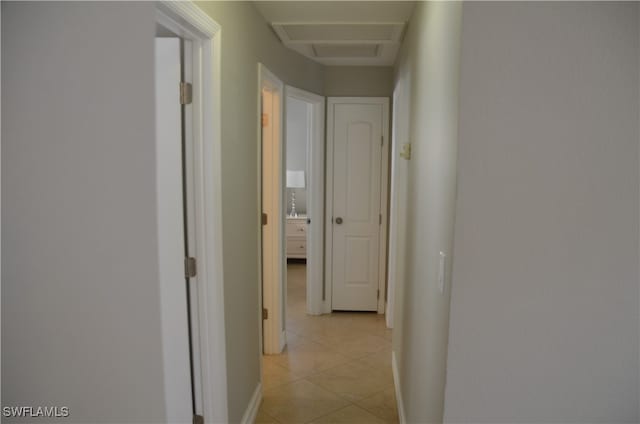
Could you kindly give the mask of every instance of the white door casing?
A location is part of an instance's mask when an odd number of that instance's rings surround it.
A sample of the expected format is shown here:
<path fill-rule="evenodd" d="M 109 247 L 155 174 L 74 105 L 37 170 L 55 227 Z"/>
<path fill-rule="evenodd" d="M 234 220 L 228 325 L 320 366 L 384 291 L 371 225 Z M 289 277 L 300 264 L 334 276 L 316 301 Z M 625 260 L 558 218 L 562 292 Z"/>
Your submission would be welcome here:
<path fill-rule="evenodd" d="M 395 88 L 393 98 L 392 147 L 391 172 L 391 184 L 389 230 L 389 242 L 386 323 L 388 328 L 394 328 L 396 297 L 396 292 L 400 297 L 397 304 L 401 306 L 401 285 L 404 280 L 405 265 L 404 256 L 406 240 L 407 188 L 407 183 L 410 157 L 400 157 L 404 146 L 409 145 L 408 133 L 409 119 L 406 80 L 401 79 Z"/>
<path fill-rule="evenodd" d="M 328 187 L 328 210 L 332 212 L 327 234 L 331 233 L 329 241 L 331 260 L 330 276 L 332 289 L 332 310 L 384 311 L 384 276 L 386 263 L 386 243 L 383 230 L 386 226 L 387 148 L 388 98 L 329 98 L 329 124 L 328 157 L 330 164 L 329 172 L 331 183 Z"/>

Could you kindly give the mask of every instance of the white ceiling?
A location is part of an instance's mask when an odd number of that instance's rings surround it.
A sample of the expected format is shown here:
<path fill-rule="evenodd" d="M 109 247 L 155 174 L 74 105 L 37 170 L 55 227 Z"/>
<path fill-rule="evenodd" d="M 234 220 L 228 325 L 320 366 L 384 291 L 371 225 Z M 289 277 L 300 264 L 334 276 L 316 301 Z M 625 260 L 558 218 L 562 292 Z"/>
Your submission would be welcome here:
<path fill-rule="evenodd" d="M 255 1 L 255 6 L 278 35 L 285 46 L 323 64 L 338 66 L 343 65 L 390 66 L 394 63 L 402 38 L 406 24 L 412 13 L 415 3 L 404 1 Z"/>

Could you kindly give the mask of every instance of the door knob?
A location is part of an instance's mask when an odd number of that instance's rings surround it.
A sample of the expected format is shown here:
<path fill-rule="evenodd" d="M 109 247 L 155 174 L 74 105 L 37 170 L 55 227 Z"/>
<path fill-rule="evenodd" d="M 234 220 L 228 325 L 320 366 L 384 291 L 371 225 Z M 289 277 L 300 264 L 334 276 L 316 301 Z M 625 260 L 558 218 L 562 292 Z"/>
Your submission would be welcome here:
<path fill-rule="evenodd" d="M 337 217 L 335 220 L 336 223 L 338 224 L 342 224 L 343 220 L 341 217 Z"/>

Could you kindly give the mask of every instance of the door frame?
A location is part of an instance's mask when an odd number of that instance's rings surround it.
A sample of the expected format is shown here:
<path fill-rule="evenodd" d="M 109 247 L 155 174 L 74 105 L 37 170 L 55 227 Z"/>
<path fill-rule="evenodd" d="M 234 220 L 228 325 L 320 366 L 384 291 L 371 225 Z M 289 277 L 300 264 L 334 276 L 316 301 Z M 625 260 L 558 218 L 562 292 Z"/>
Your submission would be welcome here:
<path fill-rule="evenodd" d="M 399 171 L 401 142 L 398 127 L 398 112 L 399 100 L 402 95 L 402 88 L 399 83 L 393 92 L 392 104 L 393 116 L 391 120 L 391 164 L 389 185 L 391 189 L 389 195 L 389 251 L 387 269 L 387 293 L 386 320 L 387 328 L 393 328 L 393 323 L 395 304 L 395 292 L 397 277 L 401 268 L 397 261 L 402 257 L 398 251 L 404 242 L 404 238 L 399 233 L 400 220 L 397 215 L 405 208 L 401 208 L 399 189 L 407 183 L 402 177 L 404 176 Z"/>
<path fill-rule="evenodd" d="M 311 315 L 321 315 L 326 309 L 326 299 L 324 281 L 324 233 L 323 228 L 325 208 L 325 136 L 325 97 L 287 85 L 285 89 L 285 109 L 289 98 L 297 99 L 308 104 L 307 115 L 309 125 L 307 129 L 307 173 L 308 177 L 307 202 L 307 216 L 309 220 L 307 235 L 307 297 L 306 301 L 307 313 Z"/>
<path fill-rule="evenodd" d="M 196 276 L 190 280 L 193 305 L 192 317 L 197 325 L 193 327 L 193 338 L 194 358 L 199 358 L 199 373 L 193 377 L 196 388 L 196 413 L 203 416 L 206 423 L 224 422 L 228 421 L 225 322 L 224 310 L 221 177 L 221 27 L 203 11 L 191 2 L 160 1 L 156 5 L 156 23 L 168 28 L 181 38 L 190 42 L 191 50 L 185 57 L 192 59 L 186 64 L 192 75 L 193 100 L 191 107 L 191 125 L 186 124 L 187 139 L 185 163 L 187 170 L 187 208 L 190 224 L 187 231 L 191 244 L 190 249 L 197 259 Z M 173 383 L 164 379 L 165 390 Z M 166 399 L 166 409 L 170 408 L 170 399 Z"/>
<path fill-rule="evenodd" d="M 261 337 L 260 345 L 264 354 L 277 354 L 283 351 L 286 341 L 285 327 L 286 305 L 284 298 L 286 291 L 286 281 L 285 228 L 286 199 L 284 195 L 285 167 L 285 147 L 283 134 L 284 130 L 284 83 L 263 64 L 258 62 L 258 163 L 258 188 L 258 203 L 260 210 L 258 214 L 260 233 L 259 251 L 263 254 L 259 255 L 259 288 L 262 305 L 268 312 L 268 318 L 263 319 L 262 310 L 259 310 L 259 325 Z M 269 90 L 275 97 L 277 115 L 272 122 L 276 124 L 272 150 L 272 168 L 270 190 L 270 196 L 274 200 L 270 206 L 270 212 L 267 225 L 271 227 L 272 240 L 264 240 L 262 220 L 263 204 L 263 156 L 264 152 L 262 137 L 262 93 L 264 89 Z M 264 259 L 264 244 L 271 246 L 273 254 Z M 270 272 L 264 272 L 265 264 L 269 266 Z"/>
<path fill-rule="evenodd" d="M 388 197 L 389 181 L 389 97 L 327 97 L 327 104 L 326 186 L 326 188 L 325 247 L 325 284 L 328 301 L 325 306 L 325 313 L 332 313 L 332 287 L 333 217 L 331 212 L 333 208 L 333 173 L 334 151 L 334 107 L 338 104 L 369 104 L 381 105 L 383 110 L 382 127 L 381 185 L 380 212 L 382 216 L 382 222 L 380 226 L 380 234 L 378 254 L 379 267 L 378 278 L 378 288 L 380 295 L 378 299 L 377 313 L 384 314 L 386 295 L 385 291 L 387 260 Z"/>

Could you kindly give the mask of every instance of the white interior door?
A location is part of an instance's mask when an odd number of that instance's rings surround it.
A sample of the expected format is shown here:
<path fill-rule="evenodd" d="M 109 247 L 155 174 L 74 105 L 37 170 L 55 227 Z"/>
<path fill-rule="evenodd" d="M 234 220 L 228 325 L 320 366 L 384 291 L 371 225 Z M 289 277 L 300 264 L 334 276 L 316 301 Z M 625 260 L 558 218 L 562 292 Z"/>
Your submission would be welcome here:
<path fill-rule="evenodd" d="M 176 38 L 157 38 L 155 44 L 156 134 L 156 166 L 159 275 L 161 302 L 161 322 L 163 346 L 163 356 L 167 423 L 187 423 L 192 421 L 193 414 L 189 343 L 189 329 L 186 284 L 184 270 L 185 245 L 184 240 L 182 178 L 182 147 L 180 89 L 180 40 Z"/>
<path fill-rule="evenodd" d="M 262 298 L 264 315 L 262 323 L 263 335 L 263 353 L 268 354 L 277 354 L 282 351 L 286 343 L 285 325 L 286 303 L 286 260 L 284 246 L 284 228 L 286 200 L 284 194 L 284 151 L 282 131 L 284 84 L 275 76 L 260 64 L 259 76 L 261 91 L 261 194 L 262 212 L 266 218 L 262 226 Z"/>
<path fill-rule="evenodd" d="M 278 317 L 274 312 L 274 305 L 279 305 L 279 291 L 275 289 L 279 285 L 278 266 L 278 251 L 276 218 L 277 200 L 273 188 L 274 182 L 277 178 L 277 154 L 274 143 L 273 118 L 273 93 L 268 90 L 262 90 L 262 212 L 264 219 L 262 227 L 262 284 L 263 308 L 265 312 L 263 316 L 264 352 L 269 354 L 280 352 L 277 340 L 277 332 L 278 324 L 273 321 Z"/>
<path fill-rule="evenodd" d="M 332 214 L 333 218 L 332 231 L 332 310 L 376 311 L 378 307 L 379 285 L 379 263 L 380 231 L 382 222 L 381 209 L 381 192 L 383 129 L 384 106 L 380 104 L 359 103 L 355 99 L 353 103 L 338 103 L 332 105 L 333 129 L 333 200 Z"/>

